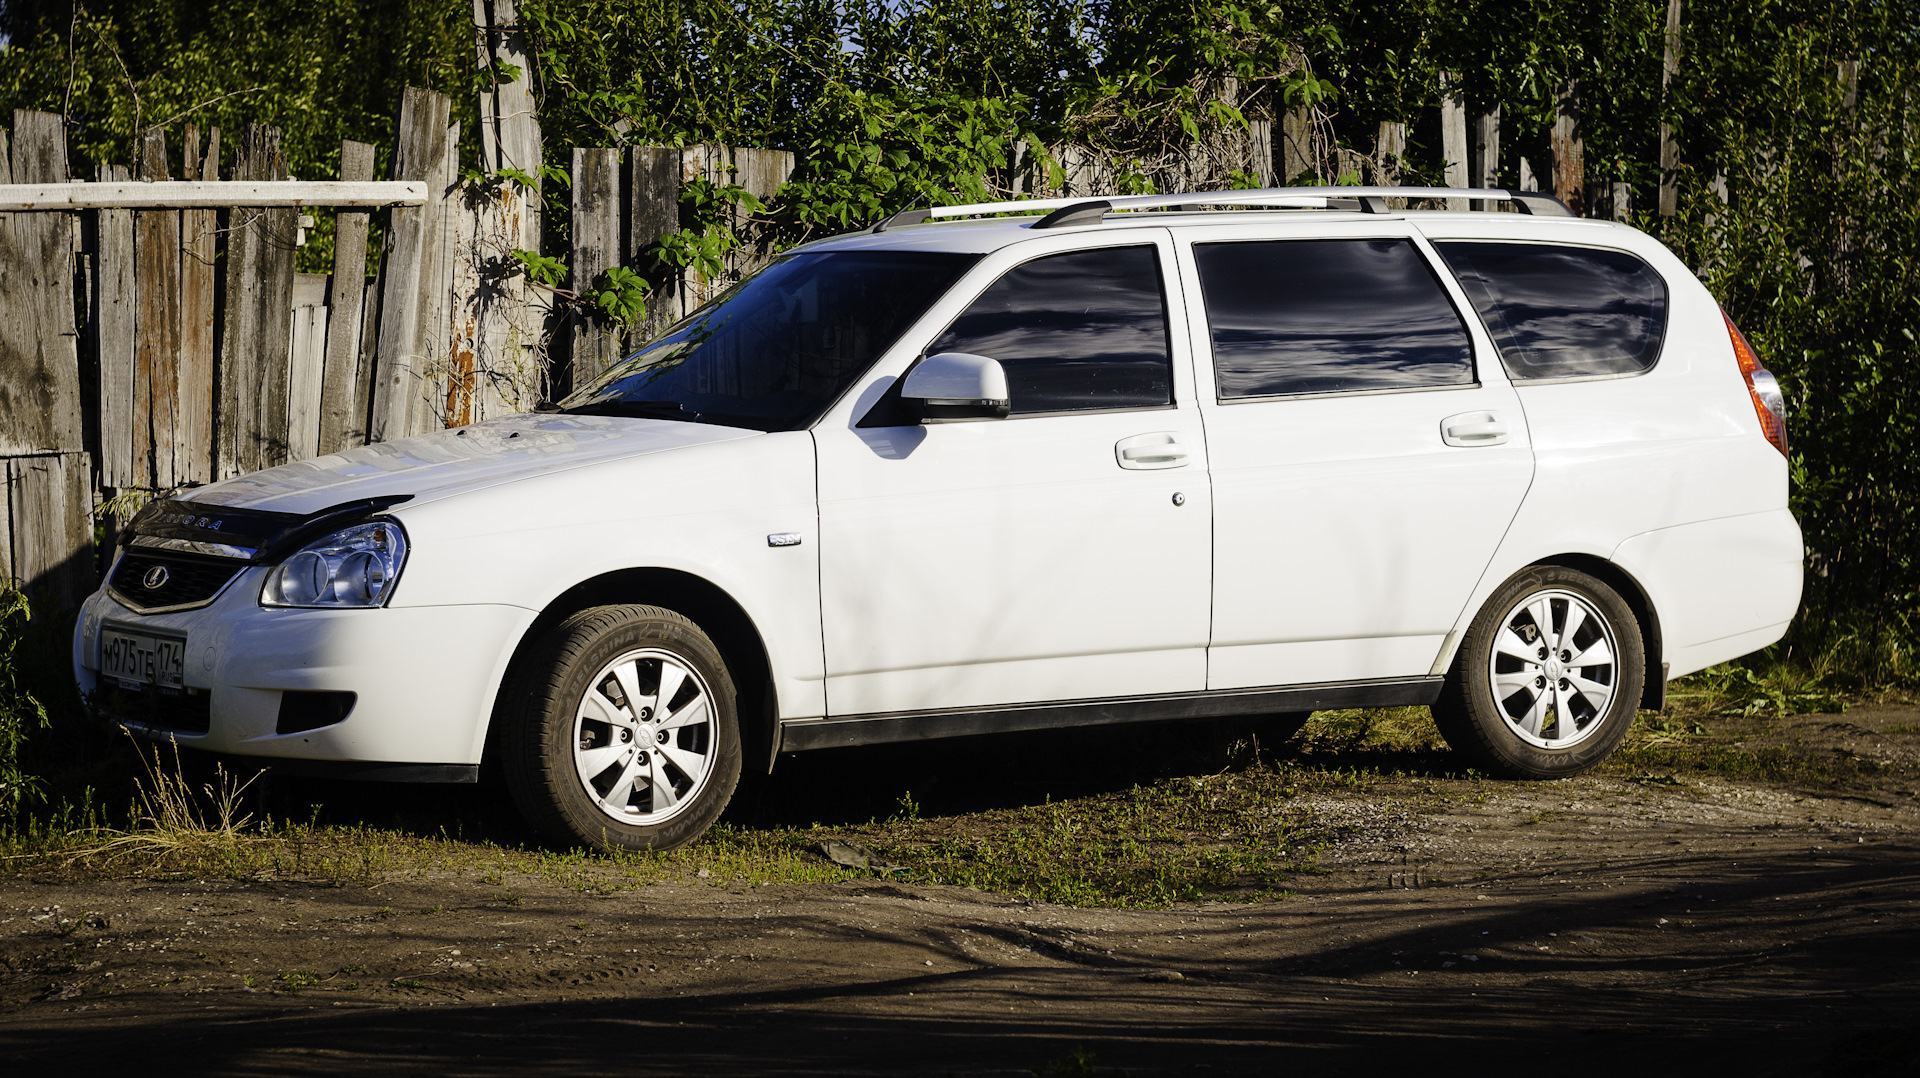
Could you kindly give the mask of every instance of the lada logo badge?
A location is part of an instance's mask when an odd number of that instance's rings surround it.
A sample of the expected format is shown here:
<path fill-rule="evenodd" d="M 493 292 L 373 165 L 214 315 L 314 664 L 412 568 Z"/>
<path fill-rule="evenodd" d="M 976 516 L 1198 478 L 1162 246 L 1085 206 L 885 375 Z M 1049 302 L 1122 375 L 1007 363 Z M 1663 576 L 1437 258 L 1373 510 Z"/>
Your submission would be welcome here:
<path fill-rule="evenodd" d="M 155 565 L 147 570 L 142 579 L 143 586 L 151 591 L 163 588 L 170 578 L 169 570 L 164 566 Z"/>

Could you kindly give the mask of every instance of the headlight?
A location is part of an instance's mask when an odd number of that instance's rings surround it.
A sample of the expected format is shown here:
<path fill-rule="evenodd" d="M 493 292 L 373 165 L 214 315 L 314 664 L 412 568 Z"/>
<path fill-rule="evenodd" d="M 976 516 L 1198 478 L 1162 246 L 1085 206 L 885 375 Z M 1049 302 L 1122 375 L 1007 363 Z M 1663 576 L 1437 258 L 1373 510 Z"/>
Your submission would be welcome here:
<path fill-rule="evenodd" d="M 269 571 L 259 600 L 266 606 L 299 607 L 378 607 L 392 589 L 406 557 L 405 533 L 392 522 L 374 522 L 342 529 L 306 547 Z"/>

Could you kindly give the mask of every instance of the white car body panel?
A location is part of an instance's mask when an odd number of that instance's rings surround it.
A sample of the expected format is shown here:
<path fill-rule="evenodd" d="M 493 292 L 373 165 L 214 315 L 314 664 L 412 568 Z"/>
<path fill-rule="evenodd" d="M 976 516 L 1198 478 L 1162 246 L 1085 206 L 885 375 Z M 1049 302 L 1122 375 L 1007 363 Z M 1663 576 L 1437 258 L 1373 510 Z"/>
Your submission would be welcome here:
<path fill-rule="evenodd" d="M 1221 400 L 1213 378 L 1210 337 L 1202 304 L 1195 302 L 1191 331 L 1211 458 L 1215 503 L 1213 626 L 1207 687 L 1218 689 L 1427 675 L 1479 575 L 1491 558 L 1528 487 L 1533 465 L 1522 408 L 1473 309 L 1448 276 L 1435 266 L 1472 339 L 1479 384 L 1405 391 Z M 1190 296 L 1201 292 L 1191 244 L 1295 239 L 1390 238 L 1419 238 L 1402 220 L 1335 225 L 1296 220 L 1269 224 L 1182 229 L 1180 254 Z M 1489 411 L 1510 429 L 1502 444 L 1458 446 L 1443 441 L 1443 419 Z"/>
<path fill-rule="evenodd" d="M 875 366 L 848 401 L 815 428 L 820 448 L 820 513 L 828 708 L 836 716 L 1111 696 L 1197 691 L 1205 687 L 1211 523 L 1203 436 L 1194 404 L 1178 303 L 1169 303 L 1175 406 L 865 429 L 855 425 L 882 393 L 973 299 L 1012 267 L 1039 256 L 1100 245 L 1156 244 L 1166 287 L 1178 288 L 1169 238 L 1163 230 L 1130 230 L 1114 237 L 1046 236 L 1003 249 L 980 262 Z M 1169 432 L 1190 452 L 1186 466 L 1130 471 L 1117 463 L 1116 443 L 1137 435 Z"/>
<path fill-rule="evenodd" d="M 1457 627 L 1462 631 L 1494 588 L 1529 564 L 1576 554 L 1607 561 L 1632 536 L 1694 522 L 1746 516 L 1756 526 L 1778 530 L 1787 502 L 1787 460 L 1765 440 L 1735 359 L 1719 306 L 1679 260 L 1645 233 L 1609 222 L 1562 219 L 1525 219 L 1524 224 L 1482 220 L 1510 215 L 1431 215 L 1418 221 L 1420 231 L 1437 244 L 1449 238 L 1510 238 L 1624 250 L 1642 258 L 1667 280 L 1670 314 L 1661 357 L 1644 375 L 1518 385 L 1536 457 L 1534 482 L 1499 551 L 1474 590 Z M 1660 580 L 1698 579 L 1715 592 L 1737 587 L 1746 566 L 1695 546 L 1673 545 L 1656 576 Z M 1713 639 L 1753 629 L 1738 610 L 1690 612 Z M 1681 595 L 1665 593 L 1629 568 L 1664 627 Z M 1672 677 L 1703 667 L 1663 654 Z M 1733 658 L 1778 639 L 1785 631 L 1785 617 L 1773 637 L 1715 659 Z M 1797 576 L 1790 593 L 1777 597 L 1790 616 L 1800 594 Z"/>
<path fill-rule="evenodd" d="M 1803 544 L 1798 525 L 1784 508 L 1760 513 L 1691 523 L 1650 531 L 1625 540 L 1613 553 L 1612 560 L 1657 598 L 1665 644 L 1663 657 L 1676 677 L 1752 651 L 1744 642 L 1761 634 L 1783 634 L 1798 606 L 1803 578 Z"/>

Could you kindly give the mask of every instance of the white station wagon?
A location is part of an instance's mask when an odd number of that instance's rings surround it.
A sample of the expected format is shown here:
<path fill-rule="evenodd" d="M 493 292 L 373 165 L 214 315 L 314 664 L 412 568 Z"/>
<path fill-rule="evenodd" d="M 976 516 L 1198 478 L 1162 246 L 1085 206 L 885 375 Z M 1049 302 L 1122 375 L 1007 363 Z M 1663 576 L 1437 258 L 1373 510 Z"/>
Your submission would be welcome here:
<path fill-rule="evenodd" d="M 666 849 L 699 836 L 726 806 L 744 766 L 764 771 L 792 751 L 1075 725 L 1267 714 L 1283 734 L 1314 709 L 1427 704 L 1463 762 L 1497 775 L 1568 776 L 1604 760 L 1669 680 L 1780 639 L 1800 600 L 1803 544 L 1788 504 L 1784 406 L 1778 387 L 1698 280 L 1655 239 L 1622 224 L 1573 218 L 1552 198 L 1503 190 L 1295 189 L 972 205 L 920 211 L 789 252 L 591 383 L 542 411 L 331 455 L 173 494 L 134 519 L 75 632 L 73 664 L 94 706 L 140 732 L 230 756 L 364 779 L 470 782 L 497 763 L 523 812 L 556 843 Z M 1397 212 L 1387 197 L 1477 199 L 1515 212 Z"/>

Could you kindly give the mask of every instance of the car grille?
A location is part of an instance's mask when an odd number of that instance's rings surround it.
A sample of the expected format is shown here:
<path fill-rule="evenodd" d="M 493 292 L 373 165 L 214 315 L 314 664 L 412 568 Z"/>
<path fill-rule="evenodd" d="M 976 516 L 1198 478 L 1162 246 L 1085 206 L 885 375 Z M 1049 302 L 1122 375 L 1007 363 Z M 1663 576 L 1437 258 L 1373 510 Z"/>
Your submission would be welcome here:
<path fill-rule="evenodd" d="M 150 552 L 129 548 L 120 557 L 109 579 L 109 585 L 116 597 L 135 610 L 148 611 L 196 606 L 209 602 L 237 575 L 246 568 L 246 563 L 234 560 L 174 552 Z M 155 568 L 165 569 L 165 580 L 157 587 L 148 587 L 148 574 Z"/>
<path fill-rule="evenodd" d="M 112 720 L 153 729 L 200 734 L 210 731 L 210 692 L 194 688 L 177 689 L 148 686 L 130 686 L 126 683 L 103 678 L 93 699 L 99 710 Z"/>

